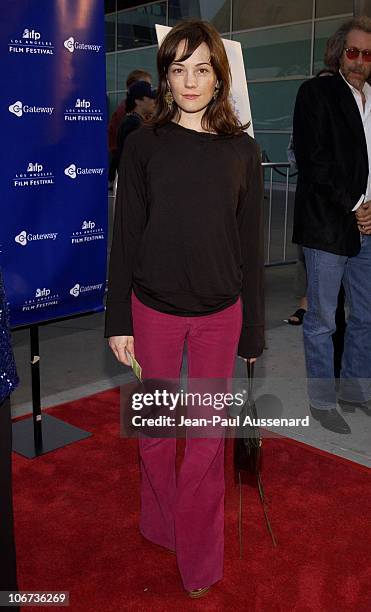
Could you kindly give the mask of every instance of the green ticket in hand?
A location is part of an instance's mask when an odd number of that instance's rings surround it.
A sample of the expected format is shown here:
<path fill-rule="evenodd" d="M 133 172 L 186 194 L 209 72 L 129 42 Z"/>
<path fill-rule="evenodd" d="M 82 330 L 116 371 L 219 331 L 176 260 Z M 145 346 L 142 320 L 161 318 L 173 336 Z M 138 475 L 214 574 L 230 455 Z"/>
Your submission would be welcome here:
<path fill-rule="evenodd" d="M 142 382 L 142 369 L 140 365 L 132 354 L 126 349 L 126 353 L 128 357 L 130 364 L 131 367 L 136 377 Z"/>

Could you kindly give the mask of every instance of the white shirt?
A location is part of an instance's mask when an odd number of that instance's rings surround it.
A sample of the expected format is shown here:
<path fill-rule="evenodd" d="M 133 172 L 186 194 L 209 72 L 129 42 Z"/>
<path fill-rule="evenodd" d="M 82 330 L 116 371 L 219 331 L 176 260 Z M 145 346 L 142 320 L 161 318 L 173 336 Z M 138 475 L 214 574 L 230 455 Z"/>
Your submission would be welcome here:
<path fill-rule="evenodd" d="M 356 211 L 363 202 L 371 199 L 371 175 L 370 171 L 371 167 L 371 86 L 366 82 L 363 88 L 363 93 L 365 97 L 365 106 L 363 109 L 363 105 L 361 93 L 347 81 L 340 70 L 340 74 L 351 90 L 357 104 L 363 124 L 368 154 L 369 173 L 368 178 L 366 194 L 363 194 L 352 211 Z"/>

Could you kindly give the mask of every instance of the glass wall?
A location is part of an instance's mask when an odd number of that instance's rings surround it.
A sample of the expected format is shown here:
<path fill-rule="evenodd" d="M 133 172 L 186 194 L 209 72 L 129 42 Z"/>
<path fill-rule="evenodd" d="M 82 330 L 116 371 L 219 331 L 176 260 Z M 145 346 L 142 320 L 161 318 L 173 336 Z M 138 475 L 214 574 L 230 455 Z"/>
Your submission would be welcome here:
<path fill-rule="evenodd" d="M 105 0 L 107 89 L 108 102 L 110 115 L 125 95 L 127 75 L 134 69 L 143 68 L 152 74 L 154 87 L 157 83 L 156 68 L 157 41 L 154 24 L 174 25 L 180 20 L 190 18 L 200 18 L 212 23 L 224 37 L 241 42 L 248 83 L 254 129 L 256 138 L 271 161 L 286 161 L 286 150 L 292 128 L 292 113 L 298 88 L 303 81 L 311 77 L 323 67 L 323 57 L 326 40 L 344 21 L 352 17 L 353 0 L 258 0 L 175 0 L 165 0 L 154 2 L 144 2 L 140 0 Z"/>

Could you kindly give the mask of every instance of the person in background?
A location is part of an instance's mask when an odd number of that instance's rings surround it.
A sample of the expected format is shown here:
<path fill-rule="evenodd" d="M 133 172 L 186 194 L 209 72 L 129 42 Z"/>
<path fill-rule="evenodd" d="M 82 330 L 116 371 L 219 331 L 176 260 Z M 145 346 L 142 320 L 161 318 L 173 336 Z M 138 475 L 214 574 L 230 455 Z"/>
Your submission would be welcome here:
<path fill-rule="evenodd" d="M 124 98 L 113 113 L 109 122 L 108 131 L 109 164 L 108 180 L 110 185 L 112 185 L 115 179 L 116 173 L 118 171 L 117 152 L 117 135 L 118 129 L 126 113 L 126 102 Z M 127 91 L 136 81 L 145 81 L 151 84 L 152 78 L 150 73 L 141 69 L 133 71 L 127 76 L 126 87 Z"/>
<path fill-rule="evenodd" d="M 297 245 L 298 260 L 296 266 L 296 294 L 295 296 L 299 301 L 297 310 L 284 321 L 291 325 L 296 326 L 302 325 L 304 316 L 307 310 L 307 281 L 305 259 L 303 249 L 301 245 Z M 294 146 L 293 135 L 291 134 L 287 150 L 287 158 L 290 163 L 292 168 L 297 170 Z M 334 72 L 327 68 L 323 68 L 315 75 L 316 77 L 333 76 Z M 340 370 L 338 370 L 338 374 L 336 377 L 338 378 Z M 340 360 L 337 359 L 337 365 Z"/>
<path fill-rule="evenodd" d="M 135 356 L 142 368 L 143 379 L 179 380 L 184 345 L 187 349 L 189 384 L 211 383 L 221 379 L 230 384 L 237 354 L 252 363 L 261 355 L 264 345 L 264 261 L 262 209 L 263 187 L 260 149 L 238 120 L 230 104 L 230 67 L 221 37 L 212 24 L 193 20 L 177 24 L 167 35 L 158 50 L 159 87 L 154 117 L 150 125 L 144 125 L 128 136 L 120 165 L 107 298 L 105 335 L 116 358 L 125 365 L 130 365 L 130 355 Z M 224 436 L 215 434 L 207 439 L 195 437 L 187 430 L 185 454 L 176 478 L 176 436 L 155 438 L 140 437 L 141 497 L 140 532 L 150 541 L 175 552 L 184 587 L 190 597 L 202 597 L 223 575 L 224 543 Z"/>
<path fill-rule="evenodd" d="M 371 280 L 371 88 L 367 81 L 371 76 L 371 18 L 358 17 L 344 23 L 327 42 L 325 60 L 328 67 L 336 72 L 335 76 L 308 80 L 299 88 L 294 111 L 293 133 L 298 176 L 295 204 L 293 242 L 303 246 L 308 280 L 308 310 L 304 318 L 303 328 L 308 384 L 309 405 L 312 416 L 329 430 L 345 434 L 351 432 L 349 425 L 337 410 L 337 403 L 345 413 L 360 409 L 371 416 Z M 335 330 L 335 315 L 340 287 L 343 281 L 349 313 L 345 336 L 339 392 L 337 398 L 334 374 L 332 334 Z"/>
<path fill-rule="evenodd" d="M 12 444 L 12 430 L 10 404 L 10 396 L 18 384 L 18 379 L 11 344 L 9 328 L 8 306 L 5 294 L 1 270 L 0 267 L 0 568 L 0 591 L 17 591 L 16 558 L 13 519 L 12 484 L 11 460 Z M 3 609 L 15 610 L 15 606 L 10 606 Z"/>
<path fill-rule="evenodd" d="M 156 91 L 152 89 L 150 84 L 145 81 L 137 81 L 129 88 L 125 102 L 126 110 L 126 114 L 121 123 L 118 130 L 117 137 L 116 153 L 118 168 L 119 166 L 122 153 L 125 141 L 128 135 L 139 127 L 152 116 L 155 106 Z"/>
<path fill-rule="evenodd" d="M 296 266 L 296 296 L 299 301 L 298 308 L 285 322 L 295 326 L 302 325 L 304 317 L 307 310 L 307 277 L 304 253 L 302 246 L 297 244 L 298 260 Z M 343 284 L 341 284 L 335 318 L 336 329 L 332 336 L 334 351 L 334 375 L 337 382 L 340 377 L 342 356 L 344 348 L 344 341 L 346 325 L 345 308 L 345 294 Z M 291 135 L 287 151 L 287 157 L 292 166 L 296 169 L 296 163 L 293 136 Z M 327 67 L 317 72 L 316 77 L 333 76 L 335 73 Z"/>

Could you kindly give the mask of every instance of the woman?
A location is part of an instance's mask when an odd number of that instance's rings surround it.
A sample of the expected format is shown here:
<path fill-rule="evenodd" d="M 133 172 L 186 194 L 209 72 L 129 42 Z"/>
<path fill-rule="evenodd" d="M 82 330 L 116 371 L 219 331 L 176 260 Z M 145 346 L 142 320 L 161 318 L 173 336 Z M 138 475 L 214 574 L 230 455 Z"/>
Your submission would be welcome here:
<path fill-rule="evenodd" d="M 10 405 L 10 395 L 17 385 L 18 381 L 11 345 L 8 321 L 8 308 L 3 285 L 2 275 L 0 270 L 0 492 L 0 587 L 0 591 L 17 591 L 16 558 L 13 524 L 12 485 L 11 464 L 12 436 Z M 14 606 L 5 607 L 5 609 L 14 610 Z"/>
<path fill-rule="evenodd" d="M 262 353 L 264 341 L 262 202 L 262 180 L 259 149 L 254 140 L 244 133 L 231 107 L 229 65 L 221 38 L 212 25 L 199 21 L 178 23 L 167 35 L 158 52 L 159 87 L 156 109 L 151 126 L 142 127 L 128 137 L 120 165 L 117 202 L 111 258 L 105 334 L 117 359 L 128 366 L 128 352 L 135 356 L 142 367 L 144 378 L 176 379 L 180 376 L 183 348 L 187 342 L 188 374 L 191 379 L 228 379 L 232 378 L 237 348 L 240 356 L 253 361 Z M 141 507 L 140 528 L 143 535 L 153 542 L 176 552 L 178 565 L 185 589 L 191 597 L 200 597 L 223 576 L 224 527 L 224 438 L 216 437 L 208 439 L 187 438 L 185 454 L 177 481 L 175 470 L 176 439 L 139 439 L 141 471 Z"/>

